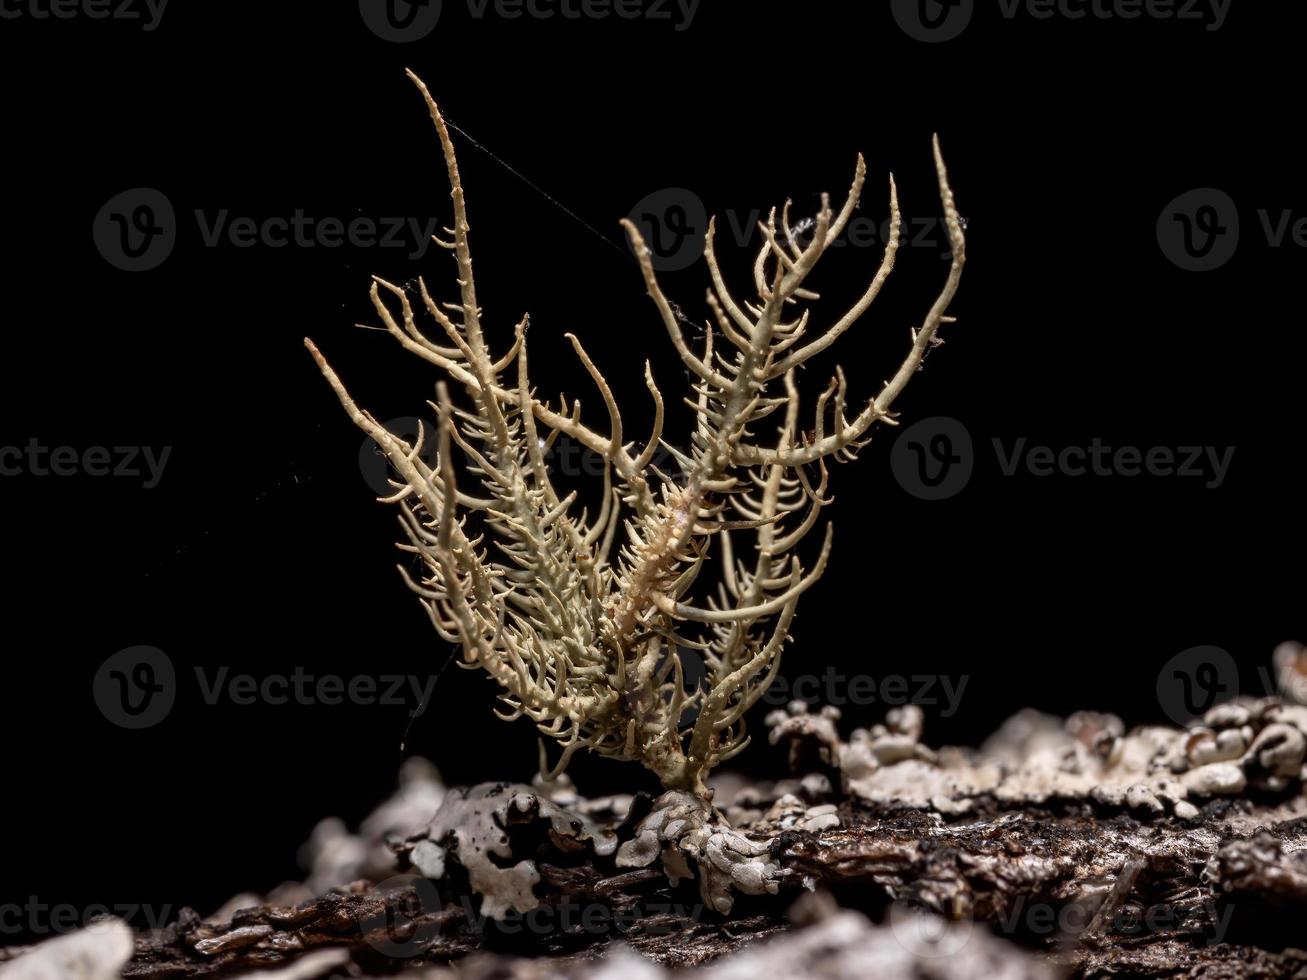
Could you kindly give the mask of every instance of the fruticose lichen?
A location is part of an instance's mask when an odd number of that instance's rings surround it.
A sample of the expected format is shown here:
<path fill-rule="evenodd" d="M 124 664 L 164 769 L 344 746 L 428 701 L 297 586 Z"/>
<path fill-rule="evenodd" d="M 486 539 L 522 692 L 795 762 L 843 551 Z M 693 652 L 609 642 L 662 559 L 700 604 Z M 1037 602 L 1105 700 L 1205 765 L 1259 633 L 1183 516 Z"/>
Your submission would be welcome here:
<path fill-rule="evenodd" d="M 599 392 L 609 422 L 604 430 L 582 423 L 579 401 L 540 401 L 528 371 L 527 318 L 522 317 L 506 350 L 495 349 L 488 335 L 474 279 L 463 187 L 448 127 L 423 83 L 411 76 L 425 98 L 443 150 L 453 201 L 454 223 L 442 245 L 455 257 L 459 301 L 441 304 L 418 279 L 419 301 L 444 336 L 438 342 L 421 330 L 410 291 L 376 278 L 370 295 L 382 324 L 407 350 L 441 370 L 467 397 L 467 408 L 456 408 L 444 382 L 438 386 L 438 461 L 427 465 L 421 433 L 410 443 L 360 409 L 312 342 L 305 341 L 349 415 L 388 456 L 405 539 L 400 548 L 420 558 L 426 574 L 407 583 L 420 596 L 440 637 L 462 649 L 464 666 L 484 668 L 501 687 L 508 718 L 526 717 L 563 746 L 556 773 L 580 747 L 646 765 L 668 789 L 707 798 L 706 773 L 747 745 L 744 716 L 774 679 L 800 596 L 822 576 L 832 544 L 830 524 L 817 558 L 805 569 L 796 552 L 828 503 L 826 461 L 851 458 L 876 424 L 895 425 L 893 404 L 934 346 L 961 277 L 965 256 L 963 229 L 936 140 L 935 160 L 952 260 L 942 290 L 912 334 L 908 352 L 881 391 L 848 417 L 848 381 L 839 368 L 816 399 L 813 425 L 802 426 L 798 372 L 855 324 L 877 298 L 895 263 L 901 217 L 893 177 L 890 181 L 890 229 L 880 266 L 855 304 L 822 331 L 811 330 L 811 274 L 858 209 L 867 169 L 859 156 L 851 189 L 837 212 L 825 196 L 815 218 L 792 225 L 789 202 L 758 225 L 762 243 L 753 265 L 753 299 L 737 299 L 721 273 L 710 223 L 704 245 L 711 285 L 702 347 L 692 350 L 682 327 L 688 322 L 659 285 L 650 251 L 633 223 L 624 224 L 649 295 L 691 382 L 692 430 L 684 451 L 663 438 L 664 400 L 647 363 L 644 377 L 655 407 L 652 432 L 642 444 L 629 441 L 611 385 L 574 336 L 567 336 Z M 559 437 L 571 440 L 603 460 L 598 514 L 579 509 L 577 493 L 558 490 L 545 454 Z M 718 585 L 703 603 L 691 602 L 690 589 L 710 562 Z M 701 657 L 703 684 L 688 683 L 682 657 Z M 459 487 L 460 468 L 480 483 L 476 492 Z"/>

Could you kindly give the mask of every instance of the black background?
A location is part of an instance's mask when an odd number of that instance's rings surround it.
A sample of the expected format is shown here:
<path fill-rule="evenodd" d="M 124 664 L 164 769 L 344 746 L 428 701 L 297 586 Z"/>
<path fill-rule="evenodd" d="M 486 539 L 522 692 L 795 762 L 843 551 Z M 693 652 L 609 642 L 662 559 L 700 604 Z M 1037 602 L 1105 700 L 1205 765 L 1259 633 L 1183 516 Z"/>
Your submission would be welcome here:
<path fill-rule="evenodd" d="M 1251 693 L 1275 643 L 1303 635 L 1301 248 L 1268 246 L 1257 211 L 1306 213 L 1299 146 L 1300 33 L 1286 5 L 1235 0 L 1220 31 L 1193 21 L 1003 17 L 995 0 L 978 0 L 971 27 L 946 44 L 908 38 L 883 3 L 704 3 L 685 31 L 668 21 L 471 18 L 465 3 L 446 0 L 439 26 L 423 41 L 391 44 L 368 30 L 355 3 L 176 3 L 151 32 L 120 20 L 0 19 L 7 197 L 1 236 L 6 277 L 0 445 L 173 447 L 162 481 L 24 475 L 0 477 L 7 600 L 3 725 L 6 803 L 0 902 L 191 904 L 206 913 L 232 894 L 296 877 L 295 848 L 325 814 L 356 822 L 393 787 L 409 706 L 204 705 L 192 672 L 431 674 L 450 656 L 393 570 L 394 512 L 375 503 L 359 472 L 360 440 L 300 344 L 312 334 L 362 402 L 382 419 L 423 414 L 435 374 L 378 332 L 366 292 L 370 273 L 401 282 L 421 275 L 450 299 L 453 267 L 436 249 L 417 262 L 404 249 L 205 246 L 193 214 L 448 217 L 447 187 L 427 113 L 401 69 L 419 72 L 455 122 L 581 220 L 458 137 L 484 313 L 498 344 L 529 310 L 535 382 L 598 403 L 561 335 L 574 330 L 625 398 L 630 432 L 642 432 L 649 408 L 640 373 L 645 356 L 672 401 L 683 378 L 616 227 L 641 198 L 664 187 L 691 188 L 712 212 L 741 214 L 791 198 L 810 213 L 820 190 L 843 194 L 859 149 L 871 167 L 862 213 L 881 221 L 890 169 L 910 220 L 938 215 L 929 137 L 940 132 L 969 235 L 969 263 L 946 339 L 898 403 L 906 422 L 939 414 L 965 422 L 979 456 L 970 486 L 947 502 L 918 501 L 893 480 L 888 430 L 834 475 L 836 546 L 826 581 L 805 598 L 784 671 L 969 676 L 955 716 L 927 708 L 929 742 L 976 742 L 1019 707 L 1112 709 L 1131 723 L 1166 721 L 1154 689 L 1162 664 L 1197 643 L 1230 650 Z M 530 777 L 536 753 L 532 728 L 494 720 L 489 681 L 451 668 L 409 735 L 408 751 L 433 758 L 450 782 Z M 888 377 L 946 273 L 938 233 L 933 248 L 905 247 L 882 301 L 802 382 L 810 400 L 840 362 L 859 401 Z M 1038 444 L 1237 447 L 1227 481 L 1213 490 L 1197 478 L 1002 476 L 989 440 Z M 110 197 L 134 187 L 157 187 L 175 206 L 181 231 L 170 258 L 150 272 L 119 272 L 95 249 L 91 222 Z M 91 681 L 106 656 L 139 643 L 164 649 L 181 678 L 176 708 L 146 731 L 119 729 L 98 712 Z M 1237 202 L 1243 230 L 1235 257 L 1216 272 L 1182 272 L 1158 248 L 1157 218 L 1179 193 L 1219 187 Z M 819 274 L 825 318 L 858 294 L 879 260 L 879 249 L 842 249 Z M 587 792 L 649 785 L 635 767 L 581 758 L 572 773 Z M 702 321 L 705 271 L 701 265 L 663 277 L 671 297 Z M 759 743 L 738 764 L 754 771 L 778 761 Z M 879 704 L 845 708 L 849 723 L 880 720 Z M 730 248 L 729 271 L 748 280 L 746 253 Z"/>

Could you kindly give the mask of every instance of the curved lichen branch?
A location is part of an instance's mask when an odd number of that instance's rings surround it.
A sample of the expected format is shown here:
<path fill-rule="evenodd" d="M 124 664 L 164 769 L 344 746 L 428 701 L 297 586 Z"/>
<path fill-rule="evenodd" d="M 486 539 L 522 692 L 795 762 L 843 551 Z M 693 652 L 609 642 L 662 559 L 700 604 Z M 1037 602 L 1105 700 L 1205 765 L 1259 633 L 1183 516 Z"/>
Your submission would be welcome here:
<path fill-rule="evenodd" d="M 934 343 L 958 286 L 965 257 L 964 234 L 937 141 L 934 155 L 953 258 L 947 278 L 892 379 L 852 420 L 847 416 L 848 382 L 840 368 L 816 398 L 813 425 L 805 429 L 796 370 L 835 344 L 873 305 L 895 265 L 901 220 L 897 189 L 889 180 L 890 237 L 870 282 L 852 307 L 817 335 L 809 335 L 815 293 L 807 281 L 857 210 L 868 172 L 860 155 L 849 192 L 837 211 L 824 195 L 818 215 L 793 225 L 788 201 L 760 223 L 750 299 L 732 292 L 719 265 L 713 220 L 706 236 L 708 330 L 692 347 L 683 329 L 684 318 L 660 285 L 651 253 L 634 223 L 623 222 L 648 293 L 692 384 L 683 400 L 695 414 L 687 444 L 676 446 L 665 438 L 666 403 L 647 362 L 643 377 L 655 408 L 647 440 L 628 443 L 616 390 L 573 334 L 566 335 L 603 405 L 604 428 L 582 421 L 579 401 L 560 398 L 556 407 L 537 397 L 529 376 L 527 316 L 519 320 L 505 349 L 496 350 L 485 330 L 474 279 L 466 203 L 450 131 L 426 87 L 411 73 L 435 125 L 451 191 L 453 221 L 440 245 L 453 256 L 458 302 L 441 302 L 419 277 L 416 293 L 376 277 L 370 297 L 383 326 L 404 348 L 437 368 L 462 394 L 460 408 L 443 381 L 437 388 L 436 465 L 425 462 L 422 432 L 412 443 L 388 431 L 356 403 L 311 341 L 307 346 L 351 419 L 376 442 L 394 469 L 392 501 L 400 507 L 401 549 L 418 560 L 422 574 L 400 573 L 422 602 L 440 638 L 461 647 L 463 666 L 486 670 L 500 686 L 505 718 L 527 717 L 562 749 L 558 763 L 540 765 L 556 775 L 581 747 L 649 766 L 668 788 L 707 797 L 705 773 L 749 744 L 743 717 L 774 681 L 801 595 L 825 572 L 834 538 L 828 523 L 819 553 L 806 566 L 797 553 L 829 504 L 827 458 L 849 459 L 875 422 L 893 424 L 891 407 Z M 601 460 L 597 507 L 579 510 L 580 492 L 558 490 L 549 453 L 561 437 L 581 445 Z M 702 661 L 701 683 L 690 687 L 683 659 Z M 714 567 L 713 587 L 692 595 L 706 567 Z M 432 320 L 437 342 L 419 321 L 419 310 Z M 670 456 L 675 473 L 658 466 Z"/>
<path fill-rule="evenodd" d="M 800 466 L 833 454 L 856 443 L 876 421 L 894 424 L 889 412 L 895 400 L 921 365 L 941 324 L 952 321 L 945 314 L 960 284 L 965 258 L 965 235 L 948 178 L 937 134 L 933 140 L 933 149 L 951 254 L 950 270 L 941 291 L 920 326 L 912 332 L 912 345 L 898 369 L 879 394 L 850 422 L 837 415 L 837 424 L 831 433 L 804 446 L 783 452 L 749 445 L 736 446 L 733 460 L 741 466 L 769 462 Z M 882 265 L 868 290 L 855 306 L 822 337 L 797 353 L 805 356 L 790 355 L 776 367 L 777 371 L 791 369 L 826 347 L 861 315 L 875 298 L 892 268 L 898 240 L 899 213 L 896 193 L 891 179 L 891 218 L 893 229 Z"/>

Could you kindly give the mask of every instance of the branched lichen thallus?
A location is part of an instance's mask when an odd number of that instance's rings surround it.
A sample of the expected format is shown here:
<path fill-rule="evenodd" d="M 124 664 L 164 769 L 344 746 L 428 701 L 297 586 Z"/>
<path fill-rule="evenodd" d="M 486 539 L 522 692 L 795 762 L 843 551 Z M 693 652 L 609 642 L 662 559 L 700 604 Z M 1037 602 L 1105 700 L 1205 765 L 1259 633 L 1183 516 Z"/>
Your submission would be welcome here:
<path fill-rule="evenodd" d="M 305 342 L 352 420 L 379 444 L 390 463 L 403 537 L 400 547 L 420 559 L 421 577 L 400 572 L 423 603 L 440 638 L 460 648 L 463 665 L 486 670 L 502 688 L 503 718 L 527 717 L 563 748 L 554 774 L 582 747 L 612 758 L 638 761 L 657 774 L 665 788 L 709 799 L 704 775 L 745 747 L 745 715 L 775 677 L 799 597 L 822 576 L 831 548 L 831 525 L 820 520 L 828 485 L 827 460 L 852 457 L 876 424 L 896 425 L 891 408 L 930 350 L 959 284 L 964 261 L 964 235 L 936 139 L 934 152 L 952 259 L 942 290 L 911 336 L 909 351 L 879 393 L 860 406 L 847 404 L 848 382 L 840 368 L 817 395 L 810 422 L 803 424 L 796 370 L 837 341 L 873 304 L 892 270 L 899 244 L 900 213 L 893 178 L 889 182 L 890 233 L 878 269 L 854 305 L 825 329 L 810 330 L 810 275 L 855 213 L 867 173 L 861 156 L 845 203 L 835 211 L 827 198 L 801 237 L 791 224 L 789 203 L 758 224 L 761 237 L 747 300 L 728 289 L 717 259 L 712 222 L 706 234 L 708 328 L 691 342 L 655 274 L 652 257 L 634 223 L 623 222 L 655 309 L 690 378 L 691 431 L 682 451 L 663 439 L 664 399 L 646 362 L 644 377 L 654 407 L 652 431 L 641 441 L 626 432 L 613 390 L 575 336 L 566 336 L 597 388 L 608 419 L 602 428 L 582 421 L 578 401 L 540 401 L 529 379 L 526 319 L 518 323 L 506 350 L 491 347 L 473 274 L 464 191 L 448 127 L 422 81 L 409 74 L 424 97 L 439 138 L 451 188 L 453 225 L 438 243 L 454 257 L 458 298 L 439 302 L 420 278 L 415 293 L 375 278 L 370 297 L 384 328 L 408 351 L 439 369 L 434 462 L 422 450 L 428 431 L 409 442 L 360 409 L 312 342 Z M 544 454 L 559 436 L 572 440 L 602 460 L 602 506 L 586 510 L 556 489 Z M 822 548 L 807 568 L 796 548 L 823 523 Z M 691 600 L 697 575 L 711 561 L 716 583 L 705 598 Z M 700 659 L 700 683 L 688 684 L 678 649 Z M 464 393 L 466 407 L 455 407 L 451 389 Z"/>

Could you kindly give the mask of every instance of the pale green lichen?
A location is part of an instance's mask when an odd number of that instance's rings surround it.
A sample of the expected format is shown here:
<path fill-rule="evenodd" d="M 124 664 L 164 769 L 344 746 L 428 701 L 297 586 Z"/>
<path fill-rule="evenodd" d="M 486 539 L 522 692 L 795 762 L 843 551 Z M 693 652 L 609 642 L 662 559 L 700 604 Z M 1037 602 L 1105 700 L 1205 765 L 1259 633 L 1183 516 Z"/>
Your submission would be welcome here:
<path fill-rule="evenodd" d="M 406 442 L 358 407 L 312 343 L 306 342 L 352 419 L 379 444 L 392 464 L 406 542 L 400 547 L 422 558 L 425 577 L 408 583 L 421 598 L 440 637 L 461 648 L 465 665 L 483 668 L 502 686 L 507 718 L 525 716 L 564 747 L 556 773 L 579 747 L 647 765 L 669 790 L 686 790 L 706 799 L 705 773 L 746 745 L 743 717 L 774 678 L 800 596 L 824 571 L 832 540 L 828 524 L 820 554 L 806 571 L 795 552 L 827 504 L 825 459 L 850 457 L 875 423 L 894 424 L 891 407 L 930 349 L 960 281 L 966 245 L 937 142 L 935 156 L 952 256 L 946 284 L 911 339 L 910 351 L 880 393 L 850 419 L 846 413 L 847 382 L 840 369 L 817 399 L 813 428 L 801 427 L 796 371 L 845 332 L 874 302 L 894 264 L 901 215 L 890 178 L 890 235 L 876 275 L 857 302 L 835 323 L 809 340 L 808 276 L 856 212 L 866 173 L 861 157 L 848 198 L 837 213 L 825 198 L 804 244 L 789 223 L 789 204 L 760 225 L 763 243 L 753 266 L 755 300 L 740 303 L 727 288 L 715 255 L 711 224 L 704 247 L 712 284 L 706 299 L 713 316 L 700 351 L 690 349 L 678 315 L 657 281 L 649 251 L 634 224 L 625 227 L 658 313 L 694 384 L 688 402 L 696 414 L 687 452 L 662 441 L 663 399 L 646 364 L 645 380 L 656 406 L 653 433 L 638 452 L 626 437 L 612 389 L 575 337 L 568 337 L 599 390 L 608 415 L 607 433 L 581 423 L 578 401 L 553 407 L 537 398 L 529 379 L 525 317 L 506 352 L 495 354 L 485 335 L 473 274 L 463 190 L 449 130 L 424 85 L 415 77 L 439 134 L 452 190 L 454 225 L 443 245 L 456 258 L 459 303 L 438 304 L 419 279 L 420 302 L 446 336 L 439 344 L 420 331 L 408 291 L 376 279 L 372 300 L 384 327 L 408 350 L 439 368 L 467 393 L 470 410 L 455 409 L 443 383 L 440 387 L 437 464 L 426 464 L 420 437 Z M 603 459 L 603 503 L 596 516 L 577 513 L 576 494 L 559 494 L 544 454 L 560 435 L 573 440 Z M 689 602 L 690 587 L 708 561 L 717 562 L 720 585 L 704 606 Z M 678 649 L 701 657 L 706 685 L 687 685 Z M 478 496 L 457 487 L 455 451 L 481 486 Z M 773 442 L 758 441 L 765 418 L 779 417 Z M 732 531 L 753 535 L 752 555 L 743 551 Z M 669 455 L 680 472 L 667 475 L 654 462 Z M 687 623 L 701 627 L 700 637 L 686 637 Z M 381 289 L 392 295 L 397 311 L 383 303 Z M 617 536 L 626 540 L 611 558 Z"/>

